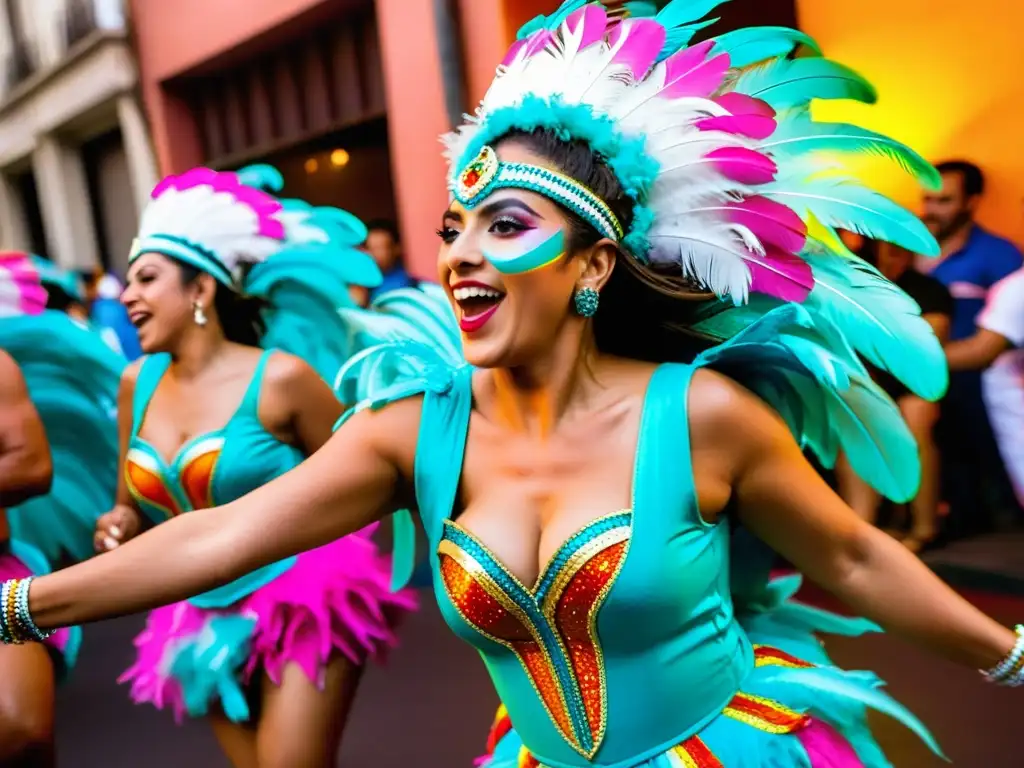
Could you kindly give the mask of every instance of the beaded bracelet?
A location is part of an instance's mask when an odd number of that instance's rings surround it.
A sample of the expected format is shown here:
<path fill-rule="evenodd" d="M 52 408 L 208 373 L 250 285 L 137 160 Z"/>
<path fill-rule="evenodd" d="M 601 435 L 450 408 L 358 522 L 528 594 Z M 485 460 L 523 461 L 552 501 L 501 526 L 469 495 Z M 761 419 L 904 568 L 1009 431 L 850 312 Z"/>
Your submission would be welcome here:
<path fill-rule="evenodd" d="M 4 582 L 0 591 L 0 644 L 22 644 L 29 641 L 43 642 L 54 634 L 55 630 L 45 631 L 41 630 L 32 619 L 29 607 L 29 590 L 34 577 L 23 579 L 14 579 Z"/>
<path fill-rule="evenodd" d="M 1004 659 L 992 668 L 988 670 L 981 670 L 982 675 L 989 682 L 1000 685 L 1016 687 L 1024 684 L 1024 625 L 1017 625 L 1015 629 L 1016 639 L 1014 646 Z"/>

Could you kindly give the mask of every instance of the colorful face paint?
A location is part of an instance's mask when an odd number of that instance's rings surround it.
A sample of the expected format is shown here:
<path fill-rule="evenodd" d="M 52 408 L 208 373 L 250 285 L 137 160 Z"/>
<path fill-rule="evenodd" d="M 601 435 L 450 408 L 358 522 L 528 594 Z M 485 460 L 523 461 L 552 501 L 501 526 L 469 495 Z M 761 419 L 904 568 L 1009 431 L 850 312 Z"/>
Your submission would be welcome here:
<path fill-rule="evenodd" d="M 558 230 L 547 239 L 523 252 L 504 254 L 493 253 L 485 250 L 483 255 L 499 272 L 510 275 L 527 273 L 547 266 L 561 258 L 565 252 L 565 242 L 562 230 Z M 520 246 L 528 242 L 528 238 L 524 237 L 516 241 L 515 245 Z"/>

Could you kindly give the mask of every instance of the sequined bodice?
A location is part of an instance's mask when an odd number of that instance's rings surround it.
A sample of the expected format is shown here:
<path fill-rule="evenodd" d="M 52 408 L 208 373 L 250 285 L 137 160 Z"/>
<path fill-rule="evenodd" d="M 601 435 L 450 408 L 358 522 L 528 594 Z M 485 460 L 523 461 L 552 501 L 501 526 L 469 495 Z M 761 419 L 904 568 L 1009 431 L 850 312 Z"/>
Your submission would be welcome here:
<path fill-rule="evenodd" d="M 263 374 L 270 353 L 266 351 L 260 360 L 238 409 L 221 429 L 198 435 L 185 443 L 170 461 L 166 461 L 155 448 L 137 435 L 149 403 L 171 361 L 168 355 L 156 355 L 144 359 L 136 384 L 132 433 L 124 469 L 127 487 L 140 509 L 156 524 L 183 513 L 233 501 L 297 466 L 304 456 L 296 447 L 282 443 L 266 431 L 258 417 L 258 403 Z M 264 583 L 287 568 L 288 563 L 271 566 L 247 577 L 246 584 Z M 243 590 L 237 582 L 210 593 L 216 603 L 231 602 Z M 196 602 L 206 602 L 201 596 Z"/>
<path fill-rule="evenodd" d="M 148 403 L 169 363 L 169 357 L 161 355 L 147 358 L 140 373 L 135 396 L 136 416 L 125 464 L 125 473 L 129 490 L 141 508 L 155 524 L 185 512 L 226 503 L 240 497 L 289 470 L 302 461 L 302 454 L 298 449 L 280 442 L 264 429 L 257 415 L 258 397 L 267 357 L 264 353 L 238 409 L 221 429 L 199 435 L 185 442 L 169 463 L 148 443 L 137 434 Z"/>
<path fill-rule="evenodd" d="M 685 395 L 689 372 L 684 366 L 661 366 L 652 380 L 645 404 L 636 456 L 633 509 L 601 517 L 578 530 L 556 553 L 531 589 L 515 578 L 483 544 L 445 514 L 434 532 L 437 576 L 435 587 L 444 618 L 456 633 L 479 649 L 516 729 L 533 754 L 546 766 L 619 766 L 679 743 L 689 729 L 698 727 L 731 699 L 753 662 L 752 649 L 734 620 L 728 582 L 728 526 L 705 524 L 699 516 L 685 437 Z"/>

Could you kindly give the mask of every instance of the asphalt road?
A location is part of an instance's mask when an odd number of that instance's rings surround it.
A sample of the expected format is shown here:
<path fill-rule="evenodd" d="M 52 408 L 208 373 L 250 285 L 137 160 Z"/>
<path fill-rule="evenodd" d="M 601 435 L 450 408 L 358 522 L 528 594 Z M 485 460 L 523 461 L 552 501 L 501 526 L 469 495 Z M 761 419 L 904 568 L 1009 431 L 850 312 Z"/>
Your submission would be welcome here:
<path fill-rule="evenodd" d="M 423 594 L 424 609 L 404 624 L 402 646 L 393 654 L 386 668 L 373 668 L 366 674 L 347 733 L 339 765 L 345 768 L 469 768 L 481 749 L 497 702 L 477 655 L 448 634 L 429 594 Z M 125 687 L 116 685 L 116 676 L 131 662 L 131 639 L 141 626 L 141 618 L 134 617 L 88 627 L 79 664 L 71 681 L 59 692 L 58 733 L 61 768 L 228 768 L 203 722 L 176 726 L 168 714 L 130 704 Z M 837 661 L 847 668 L 870 668 L 890 682 L 890 689 L 933 730 L 955 765 L 961 768 L 1019 768 L 1024 762 L 1016 732 L 1024 706 L 1024 693 L 985 686 L 976 673 L 933 658 L 890 637 L 834 640 L 828 644 Z M 929 768 L 946 765 L 925 751 L 906 730 L 880 718 L 876 731 L 896 768 Z M 1024 619 L 1024 600 L 978 598 L 984 608 L 1008 622 Z"/>

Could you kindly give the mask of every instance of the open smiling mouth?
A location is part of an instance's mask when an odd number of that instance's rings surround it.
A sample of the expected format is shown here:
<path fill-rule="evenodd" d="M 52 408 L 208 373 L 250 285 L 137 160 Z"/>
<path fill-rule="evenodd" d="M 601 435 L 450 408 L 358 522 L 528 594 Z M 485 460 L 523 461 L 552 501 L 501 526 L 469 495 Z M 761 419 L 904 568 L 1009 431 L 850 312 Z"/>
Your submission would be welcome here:
<path fill-rule="evenodd" d="M 144 324 L 150 320 L 152 316 L 148 313 L 144 312 L 137 312 L 130 314 L 129 319 L 132 324 L 137 330 L 141 329 Z"/>
<path fill-rule="evenodd" d="M 453 289 L 453 297 L 460 310 L 459 324 L 462 331 L 468 333 L 476 331 L 483 327 L 496 312 L 506 295 L 495 289 L 481 285 L 468 286 L 464 285 Z"/>

